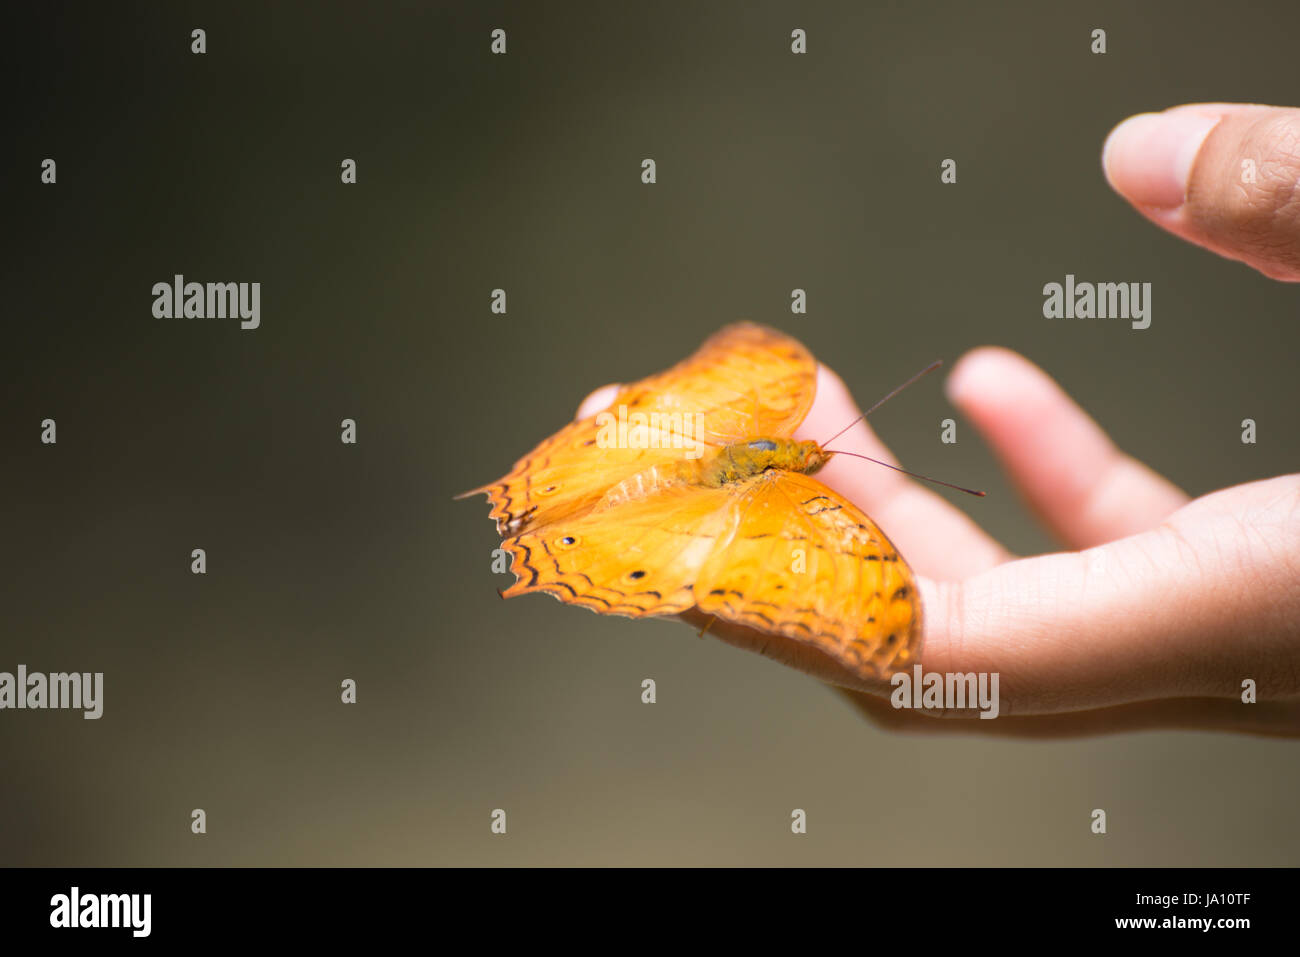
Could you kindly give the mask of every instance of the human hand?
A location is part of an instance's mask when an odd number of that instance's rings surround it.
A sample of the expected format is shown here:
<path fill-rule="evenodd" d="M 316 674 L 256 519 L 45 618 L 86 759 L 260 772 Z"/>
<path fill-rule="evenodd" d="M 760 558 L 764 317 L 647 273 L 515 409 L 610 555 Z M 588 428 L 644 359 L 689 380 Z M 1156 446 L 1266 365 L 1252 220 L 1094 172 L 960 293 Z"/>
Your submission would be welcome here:
<path fill-rule="evenodd" d="M 722 622 L 710 623 L 709 633 L 838 685 L 874 722 L 893 729 L 1050 736 L 1155 728 L 1192 728 L 1300 736 L 1300 474 L 1229 488 L 1189 502 L 1185 493 L 1116 449 L 1099 427 L 1043 372 L 1015 353 L 985 347 L 963 357 L 948 380 L 948 395 L 989 441 L 1029 504 L 1069 551 L 1018 560 L 943 497 L 896 472 L 866 468 L 851 458 L 832 459 L 817 477 L 862 507 L 892 539 L 917 574 L 923 609 L 922 669 L 928 673 L 998 672 L 1001 680 L 998 720 L 936 721 L 935 716 L 972 718 L 979 712 L 895 710 L 888 702 L 889 684 L 854 672 L 809 645 Z M 1170 232 L 1279 279 L 1300 282 L 1300 110 L 1236 104 L 1193 104 L 1128 119 L 1111 133 L 1102 157 L 1109 182 L 1144 215 Z M 835 432 L 859 413 L 841 379 L 822 366 L 815 404 L 795 437 L 819 439 Z M 895 461 L 864 422 L 835 441 L 836 448 Z M 607 406 L 613 394 L 601 389 L 582 404 L 581 416 Z M 1259 703 L 1242 703 L 1243 681 L 1254 680 Z M 709 617 L 690 611 L 682 617 L 702 628 Z"/>
<path fill-rule="evenodd" d="M 995 720 L 937 721 L 934 717 L 975 718 L 976 711 L 895 710 L 888 701 L 891 686 L 874 675 L 855 673 L 810 645 L 717 620 L 708 634 L 780 661 L 844 689 L 867 716 L 892 729 L 1048 736 L 1170 726 L 1300 735 L 1300 474 L 1229 488 L 1191 502 L 1173 485 L 1116 449 L 1099 427 L 1040 370 L 1015 352 L 985 347 L 963 357 L 948 380 L 948 395 L 991 444 L 1032 508 L 1070 551 L 1017 560 L 944 497 L 901 474 L 846 457 L 832 458 L 817 477 L 864 509 L 891 538 L 918 576 L 924 631 L 920 662 L 924 672 L 1000 674 L 1000 716 Z M 860 414 L 842 380 L 822 365 L 815 402 L 795 438 L 822 438 Z M 890 462 L 896 461 L 864 421 L 836 440 L 835 447 Z M 579 418 L 603 407 L 613 398 L 608 386 L 584 401 Z M 1259 704 L 1241 703 L 1242 682 L 1249 677 L 1258 687 Z M 693 610 L 682 617 L 700 628 L 709 618 Z"/>

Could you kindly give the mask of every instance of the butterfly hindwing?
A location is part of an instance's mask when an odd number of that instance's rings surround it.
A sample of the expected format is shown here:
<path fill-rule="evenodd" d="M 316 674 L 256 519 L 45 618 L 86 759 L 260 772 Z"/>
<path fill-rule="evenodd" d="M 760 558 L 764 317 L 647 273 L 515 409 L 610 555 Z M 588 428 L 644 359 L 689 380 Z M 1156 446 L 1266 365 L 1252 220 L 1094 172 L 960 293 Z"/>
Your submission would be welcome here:
<path fill-rule="evenodd" d="M 699 609 L 717 617 L 812 644 L 853 670 L 885 674 L 910 662 L 919 647 L 921 627 L 919 598 L 910 569 L 884 533 L 856 506 L 812 477 L 795 472 L 770 472 L 754 478 L 739 506 L 737 522 L 730 539 L 721 542 L 701 570 L 696 587 Z"/>

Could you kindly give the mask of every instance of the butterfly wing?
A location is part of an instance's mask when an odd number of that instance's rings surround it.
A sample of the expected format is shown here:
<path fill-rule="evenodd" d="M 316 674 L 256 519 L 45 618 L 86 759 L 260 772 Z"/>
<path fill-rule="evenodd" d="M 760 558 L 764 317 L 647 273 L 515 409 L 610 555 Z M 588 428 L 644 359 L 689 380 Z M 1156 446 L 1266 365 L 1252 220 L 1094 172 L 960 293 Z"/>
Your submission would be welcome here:
<path fill-rule="evenodd" d="M 542 527 L 535 527 L 504 540 L 503 545 L 512 555 L 516 582 L 501 594 L 506 597 L 545 591 L 567 603 L 582 605 L 602 613 L 638 617 L 675 614 L 695 605 L 694 587 L 698 573 L 719 540 L 727 537 L 736 520 L 737 499 L 726 489 L 676 485 L 654 490 L 650 494 L 583 514 L 566 517 Z"/>
<path fill-rule="evenodd" d="M 769 472 L 755 478 L 739 505 L 736 523 L 730 537 L 720 540 L 697 577 L 696 592 L 699 609 L 723 619 L 812 644 L 852 670 L 883 675 L 909 664 L 920 650 L 921 610 L 912 572 L 884 533 L 858 507 L 808 475 L 790 472 Z"/>
<path fill-rule="evenodd" d="M 800 342 L 776 330 L 746 321 L 728 325 L 705 341 L 694 354 L 666 371 L 624 388 L 614 402 L 632 407 L 647 406 L 661 411 L 702 412 L 706 441 L 717 446 L 752 437 L 789 437 L 805 417 L 815 399 L 817 362 Z"/>
<path fill-rule="evenodd" d="M 673 449 L 670 441 L 658 443 L 669 447 L 633 448 L 602 442 L 597 416 L 571 423 L 543 442 L 516 463 L 511 472 L 492 484 L 464 493 L 459 498 L 486 492 L 491 506 L 490 517 L 496 521 L 498 532 L 504 537 L 527 529 L 544 527 L 563 518 L 582 514 L 597 506 L 610 488 L 633 475 L 660 467 L 667 468 L 684 457 L 683 449 Z"/>
<path fill-rule="evenodd" d="M 816 391 L 816 361 L 800 343 L 784 334 L 752 323 L 730 324 L 708 339 L 696 353 L 667 371 L 622 388 L 607 411 L 617 417 L 620 408 L 630 415 L 653 415 L 636 448 L 610 441 L 609 419 L 599 414 L 566 426 L 518 461 L 510 473 L 494 483 L 461 495 L 488 494 L 491 514 L 503 536 L 546 525 L 596 508 L 610 488 L 640 473 L 659 468 L 662 478 L 694 448 L 709 455 L 709 447 L 751 436 L 789 436 L 806 415 Z"/>

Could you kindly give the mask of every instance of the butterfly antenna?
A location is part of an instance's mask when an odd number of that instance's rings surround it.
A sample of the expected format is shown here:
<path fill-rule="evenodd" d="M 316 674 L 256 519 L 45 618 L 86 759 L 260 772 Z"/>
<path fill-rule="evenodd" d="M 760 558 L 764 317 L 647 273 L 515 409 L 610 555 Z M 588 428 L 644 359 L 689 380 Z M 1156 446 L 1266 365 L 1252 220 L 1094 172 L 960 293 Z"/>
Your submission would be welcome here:
<path fill-rule="evenodd" d="M 860 458 L 916 478 L 979 497 L 985 497 L 985 492 L 962 487 L 957 485 L 916 473 L 877 459 L 857 453 L 843 451 L 823 449 L 828 453 Z"/>
<path fill-rule="evenodd" d="M 890 399 L 926 375 L 942 365 L 942 360 L 937 360 L 894 389 L 829 439 L 818 444 L 824 447 L 842 435 L 859 422 L 865 419 Z"/>

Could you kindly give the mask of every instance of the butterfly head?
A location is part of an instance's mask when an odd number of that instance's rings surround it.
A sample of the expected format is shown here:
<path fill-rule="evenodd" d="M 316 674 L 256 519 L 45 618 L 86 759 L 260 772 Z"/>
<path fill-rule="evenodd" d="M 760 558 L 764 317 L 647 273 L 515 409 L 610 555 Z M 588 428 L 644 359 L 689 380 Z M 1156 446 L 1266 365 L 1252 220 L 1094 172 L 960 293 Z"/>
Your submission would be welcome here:
<path fill-rule="evenodd" d="M 830 458 L 835 453 L 825 451 L 816 441 L 808 440 L 796 443 L 795 447 L 797 460 L 799 464 L 797 470 L 806 474 L 812 474 L 819 470 Z"/>

